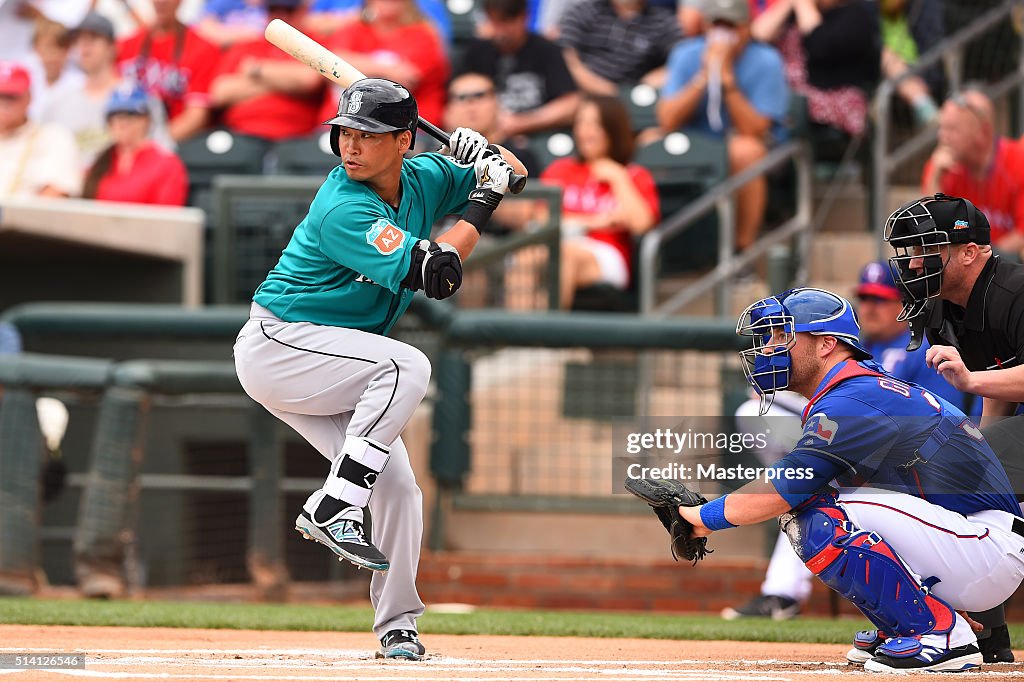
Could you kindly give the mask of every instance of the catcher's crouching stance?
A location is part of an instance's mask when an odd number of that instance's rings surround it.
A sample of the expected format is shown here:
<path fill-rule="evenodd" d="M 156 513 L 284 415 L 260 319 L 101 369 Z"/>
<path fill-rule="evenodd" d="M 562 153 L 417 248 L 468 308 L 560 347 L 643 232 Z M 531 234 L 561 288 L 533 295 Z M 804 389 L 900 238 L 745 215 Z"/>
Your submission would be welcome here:
<path fill-rule="evenodd" d="M 877 629 L 858 633 L 847 660 L 874 672 L 959 671 L 980 667 L 982 658 L 972 626 L 958 611 L 981 611 L 1003 602 L 1024 579 L 1024 523 L 1005 473 L 976 427 L 956 408 L 918 386 L 895 379 L 874 362 L 858 340 L 859 326 L 847 300 L 819 289 L 796 289 L 754 303 L 741 316 L 736 333 L 753 338 L 753 348 L 741 352 L 748 381 L 762 397 L 762 414 L 770 404 L 775 391 L 789 389 L 810 399 L 803 415 L 803 433 L 793 450 L 773 467 L 774 474 L 709 503 L 677 481 L 628 481 L 626 487 L 653 506 L 672 536 L 673 555 L 696 561 L 706 554 L 706 539 L 713 531 L 778 518 L 799 557 L 821 581 L 856 605 Z M 785 476 L 798 469 L 813 472 L 812 476 Z"/>

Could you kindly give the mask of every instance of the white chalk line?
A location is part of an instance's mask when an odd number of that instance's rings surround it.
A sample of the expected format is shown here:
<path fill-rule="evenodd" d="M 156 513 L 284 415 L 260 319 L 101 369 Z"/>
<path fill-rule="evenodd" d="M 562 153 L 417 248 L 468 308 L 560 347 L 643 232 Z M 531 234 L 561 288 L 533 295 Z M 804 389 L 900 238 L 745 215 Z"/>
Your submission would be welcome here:
<path fill-rule="evenodd" d="M 110 679 L 178 679 L 201 680 L 283 680 L 292 682 L 340 679 L 346 680 L 361 679 L 384 682 L 438 682 L 441 678 L 434 676 L 423 676 L 401 675 L 389 676 L 377 675 L 361 678 L 353 678 L 346 671 L 334 671 L 334 675 L 343 675 L 343 677 L 302 675 L 250 675 L 193 673 L 187 674 L 161 673 L 146 673 L 84 670 L 80 669 L 61 669 L 46 671 L 69 676 Z M 738 679 L 749 680 L 753 682 L 788 682 L 789 678 L 775 675 L 745 675 L 740 678 L 725 677 L 717 671 L 709 671 L 709 674 L 693 675 L 683 673 L 673 675 L 673 679 L 696 681 Z M 527 678 L 530 682 L 564 682 L 569 679 L 578 682 L 607 682 L 608 676 L 588 677 L 553 677 L 531 676 Z M 498 677 L 456 677 L 451 680 L 461 682 L 494 682 Z M 618 682 L 649 682 L 650 677 L 628 677 L 616 676 Z"/>

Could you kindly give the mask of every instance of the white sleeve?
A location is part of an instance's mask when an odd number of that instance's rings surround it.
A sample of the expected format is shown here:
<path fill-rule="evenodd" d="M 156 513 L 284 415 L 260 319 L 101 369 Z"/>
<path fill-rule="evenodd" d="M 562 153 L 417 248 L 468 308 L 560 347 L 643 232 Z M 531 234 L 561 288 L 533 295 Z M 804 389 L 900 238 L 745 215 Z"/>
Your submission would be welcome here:
<path fill-rule="evenodd" d="M 70 131 L 58 125 L 42 125 L 32 149 L 33 184 L 40 189 L 47 186 L 51 186 L 72 196 L 77 196 L 81 193 L 82 171 L 76 142 Z"/>

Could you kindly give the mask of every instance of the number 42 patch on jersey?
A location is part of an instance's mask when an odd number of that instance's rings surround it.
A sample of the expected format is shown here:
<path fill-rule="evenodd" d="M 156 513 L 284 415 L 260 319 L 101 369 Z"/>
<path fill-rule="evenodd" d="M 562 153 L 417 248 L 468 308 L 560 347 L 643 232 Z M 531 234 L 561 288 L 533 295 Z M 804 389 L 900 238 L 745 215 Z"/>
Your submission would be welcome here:
<path fill-rule="evenodd" d="M 384 255 L 389 255 L 396 252 L 402 245 L 405 239 L 406 233 L 385 219 L 381 218 L 374 222 L 366 234 L 367 243 L 375 247 L 377 251 Z"/>

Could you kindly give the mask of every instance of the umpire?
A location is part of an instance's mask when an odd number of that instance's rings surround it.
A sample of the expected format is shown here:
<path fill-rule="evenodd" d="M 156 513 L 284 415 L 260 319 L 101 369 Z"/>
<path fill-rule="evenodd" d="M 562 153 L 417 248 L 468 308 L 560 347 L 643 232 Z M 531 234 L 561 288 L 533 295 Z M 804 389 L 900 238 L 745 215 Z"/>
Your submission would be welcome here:
<path fill-rule="evenodd" d="M 966 199 L 938 194 L 921 198 L 898 209 L 887 220 L 884 237 L 897 253 L 889 262 L 905 300 L 901 318 L 910 320 L 912 328 L 925 333 L 931 345 L 925 361 L 956 389 L 983 397 L 983 434 L 1005 467 L 1019 501 L 1024 500 L 1024 462 L 1019 454 L 1024 448 L 1024 307 L 1024 265 L 1006 262 L 991 250 L 989 223 L 985 215 Z M 1003 605 L 989 611 L 971 615 L 986 627 L 979 635 L 979 646 L 987 663 L 1014 661 Z"/>

